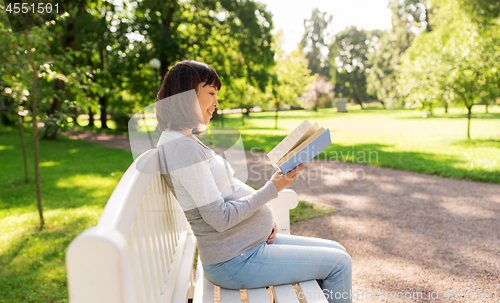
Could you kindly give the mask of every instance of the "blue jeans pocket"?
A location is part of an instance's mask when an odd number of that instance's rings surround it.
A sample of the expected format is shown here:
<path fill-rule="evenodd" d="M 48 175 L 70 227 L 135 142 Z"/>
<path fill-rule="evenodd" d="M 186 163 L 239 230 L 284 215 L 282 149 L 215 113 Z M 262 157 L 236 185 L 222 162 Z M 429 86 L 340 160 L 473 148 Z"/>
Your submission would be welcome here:
<path fill-rule="evenodd" d="M 208 270 L 205 270 L 205 266 L 202 267 L 208 280 L 214 284 L 221 287 L 231 289 L 242 289 L 244 284 L 235 279 L 229 272 L 223 262 L 218 264 L 208 265 Z"/>

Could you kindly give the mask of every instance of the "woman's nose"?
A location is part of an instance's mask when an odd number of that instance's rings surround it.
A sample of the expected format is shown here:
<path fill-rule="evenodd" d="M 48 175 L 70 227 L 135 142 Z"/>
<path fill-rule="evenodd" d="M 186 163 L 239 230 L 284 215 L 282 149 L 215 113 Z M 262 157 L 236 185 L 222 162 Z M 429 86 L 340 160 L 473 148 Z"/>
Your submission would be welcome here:
<path fill-rule="evenodd" d="M 218 108 L 219 104 L 217 100 L 216 98 L 215 100 L 215 104 L 214 104 L 216 108 L 217 106 Z"/>

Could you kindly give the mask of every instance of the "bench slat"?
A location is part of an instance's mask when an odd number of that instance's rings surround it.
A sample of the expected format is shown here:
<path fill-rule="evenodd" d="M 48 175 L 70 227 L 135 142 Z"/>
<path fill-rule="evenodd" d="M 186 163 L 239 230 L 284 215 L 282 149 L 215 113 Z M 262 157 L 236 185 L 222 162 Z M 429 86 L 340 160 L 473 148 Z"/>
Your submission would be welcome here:
<path fill-rule="evenodd" d="M 296 294 L 295 290 L 291 284 L 287 284 L 289 285 L 284 285 L 274 286 L 273 289 L 274 297 L 277 303 L 300 303 L 296 296 Z"/>
<path fill-rule="evenodd" d="M 133 273 L 134 283 L 136 291 L 137 299 L 139 303 L 147 302 L 145 289 L 142 284 L 145 280 L 144 279 L 143 273 L 140 269 L 140 260 L 139 253 L 137 247 L 137 241 L 135 237 L 135 233 L 136 232 L 132 231 L 129 236 L 128 243 L 128 249 L 130 257 L 132 271 Z"/>
<path fill-rule="evenodd" d="M 214 287 L 212 283 L 206 278 L 203 272 L 201 260 L 202 259 L 198 258 L 196 277 L 195 290 L 193 299 L 193 303 L 214 303 Z"/>
<path fill-rule="evenodd" d="M 149 229 L 147 221 L 148 221 L 145 210 L 144 203 L 141 203 L 139 212 L 138 217 L 139 226 L 141 230 L 141 235 L 144 240 L 143 244 L 144 244 L 143 250 L 144 252 L 144 257 L 146 261 L 146 266 L 149 271 L 149 278 L 151 282 L 151 286 L 153 291 L 153 302 L 158 302 L 160 298 L 160 290 L 157 271 L 157 263 L 154 257 L 154 253 L 152 251 L 153 244 L 152 233 Z"/>
<path fill-rule="evenodd" d="M 154 296 L 154 291 L 152 287 L 153 284 L 151 280 L 151 276 L 150 269 L 148 263 L 148 257 L 146 251 L 146 240 L 140 227 L 140 217 L 141 216 L 137 215 L 134 223 L 134 227 L 132 232 L 135 232 L 135 239 L 137 239 L 137 248 L 140 265 L 140 270 L 144 273 L 143 278 L 143 282 L 142 286 L 144 287 L 148 303 L 152 301 Z"/>
<path fill-rule="evenodd" d="M 220 288 L 220 302 L 223 303 L 241 303 L 241 295 L 239 290 L 232 290 L 228 289 Z"/>
<path fill-rule="evenodd" d="M 163 284 L 167 278 L 163 276 L 162 258 L 159 256 L 160 250 L 160 245 L 157 235 L 157 229 L 155 225 L 155 219 L 152 210 L 151 203 L 152 195 L 150 186 L 147 191 L 143 201 L 143 209 L 146 222 L 146 226 L 148 230 L 150 239 L 150 247 L 152 258 L 154 261 L 153 265 L 156 273 L 156 279 L 158 287 L 157 290 L 161 294 L 163 294 Z"/>
<path fill-rule="evenodd" d="M 153 224 L 155 232 L 155 237 L 157 242 L 158 248 L 158 254 L 160 262 L 160 266 L 159 270 L 162 277 L 161 283 L 165 283 L 168 275 L 167 262 L 167 258 L 165 254 L 166 248 L 162 234 L 163 230 L 161 220 L 161 206 L 159 202 L 161 199 L 161 193 L 157 191 L 156 180 L 159 178 L 155 177 L 152 182 L 150 187 L 149 206 L 151 216 L 153 220 Z M 164 287 L 161 288 L 164 289 Z"/>
<path fill-rule="evenodd" d="M 268 293 L 266 288 L 260 288 L 256 289 L 249 289 L 247 290 L 249 303 L 270 303 L 270 301 Z"/>
<path fill-rule="evenodd" d="M 193 264 L 195 252 L 196 242 L 194 235 L 190 232 L 187 237 L 182 254 L 182 258 L 179 265 L 179 272 L 176 277 L 175 281 L 175 286 L 171 300 L 163 300 L 163 302 L 168 303 L 186 302 L 192 274 L 193 274 Z"/>
<path fill-rule="evenodd" d="M 299 285 L 302 291 L 302 295 L 301 298 L 303 297 L 306 303 L 328 303 L 328 301 L 324 295 L 323 291 L 322 290 L 319 286 L 316 280 L 309 280 L 311 281 L 300 282 Z"/>

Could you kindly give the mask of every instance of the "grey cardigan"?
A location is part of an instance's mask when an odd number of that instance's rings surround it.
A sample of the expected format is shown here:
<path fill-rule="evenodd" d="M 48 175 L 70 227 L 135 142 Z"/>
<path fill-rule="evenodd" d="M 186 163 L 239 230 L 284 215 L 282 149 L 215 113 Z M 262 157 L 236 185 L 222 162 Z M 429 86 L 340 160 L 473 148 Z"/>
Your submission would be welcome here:
<path fill-rule="evenodd" d="M 166 131 L 161 134 L 158 144 L 158 152 L 160 159 L 161 173 L 169 188 L 175 195 L 189 222 L 196 238 L 200 257 L 203 264 L 215 264 L 229 260 L 236 256 L 246 249 L 266 241 L 271 232 L 273 225 L 272 212 L 266 203 L 279 196 L 275 185 L 268 181 L 261 189 L 255 190 L 234 177 L 234 171 L 226 160 L 207 147 L 196 137 L 197 142 L 177 132 Z"/>

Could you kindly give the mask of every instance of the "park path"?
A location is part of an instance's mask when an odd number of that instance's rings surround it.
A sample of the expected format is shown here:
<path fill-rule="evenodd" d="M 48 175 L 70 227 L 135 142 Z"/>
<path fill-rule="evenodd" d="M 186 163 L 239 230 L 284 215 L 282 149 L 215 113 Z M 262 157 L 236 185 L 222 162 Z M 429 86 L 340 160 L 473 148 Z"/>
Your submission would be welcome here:
<path fill-rule="evenodd" d="M 473 302 L 472 295 L 487 302 L 500 302 L 500 185 L 451 179 L 399 170 L 349 163 L 336 163 L 323 160 L 309 162 L 291 187 L 299 194 L 300 200 L 334 207 L 338 209 L 332 215 L 292 224 L 292 234 L 323 238 L 338 241 L 346 248 L 353 260 L 353 290 L 358 301 L 374 302 L 399 296 L 405 302 Z M 274 170 L 263 153 L 247 151 L 248 175 L 247 183 L 261 187 L 271 176 Z M 129 151 L 128 137 L 124 136 L 71 131 L 67 136 Z"/>

